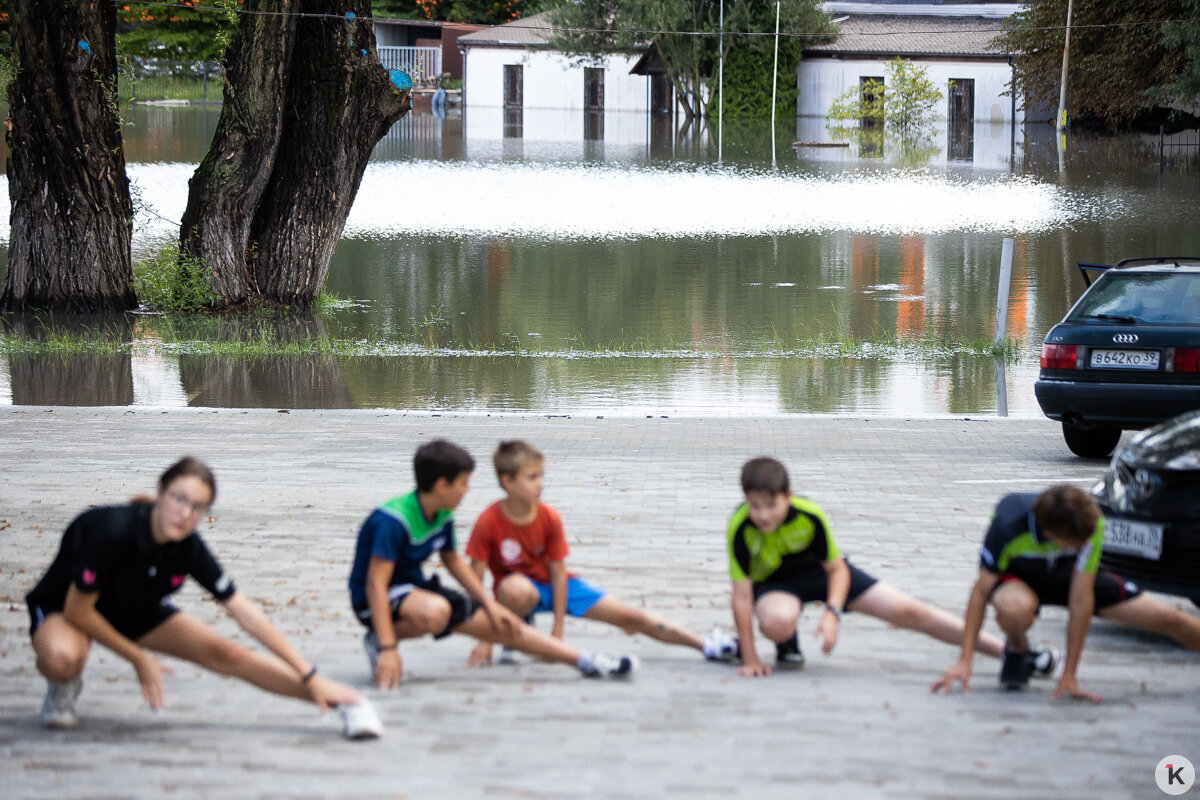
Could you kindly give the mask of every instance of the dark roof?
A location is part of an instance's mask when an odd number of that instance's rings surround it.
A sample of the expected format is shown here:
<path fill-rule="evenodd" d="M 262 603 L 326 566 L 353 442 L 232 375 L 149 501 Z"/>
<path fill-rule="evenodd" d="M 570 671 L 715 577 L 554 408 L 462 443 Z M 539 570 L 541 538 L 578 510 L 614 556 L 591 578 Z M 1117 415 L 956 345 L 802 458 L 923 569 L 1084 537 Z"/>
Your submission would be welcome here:
<path fill-rule="evenodd" d="M 988 48 L 990 43 L 1000 32 L 1002 20 L 971 17 L 912 16 L 911 15 L 850 15 L 839 22 L 840 36 L 833 42 L 805 46 L 804 57 L 832 57 L 859 56 L 916 58 L 921 57 L 1007 59 L 1008 53 Z"/>
<path fill-rule="evenodd" d="M 553 28 L 550 18 L 553 12 L 548 11 L 462 36 L 458 40 L 459 46 L 504 46 L 543 47 L 547 45 Z"/>

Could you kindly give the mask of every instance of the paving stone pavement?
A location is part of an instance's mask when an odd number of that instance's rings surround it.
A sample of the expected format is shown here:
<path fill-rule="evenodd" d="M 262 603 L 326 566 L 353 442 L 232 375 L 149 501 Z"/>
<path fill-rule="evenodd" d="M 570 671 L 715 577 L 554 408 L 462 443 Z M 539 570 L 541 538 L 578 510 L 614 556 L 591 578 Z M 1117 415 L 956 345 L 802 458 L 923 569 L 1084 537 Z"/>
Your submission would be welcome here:
<path fill-rule="evenodd" d="M 443 436 L 467 446 L 480 463 L 458 517 L 461 545 L 475 516 L 498 495 L 489 453 L 500 438 L 525 437 L 548 454 L 545 500 L 562 511 L 572 552 L 569 567 L 633 604 L 657 611 L 700 632 L 731 624 L 723 534 L 726 518 L 739 499 L 737 471 L 749 456 L 771 453 L 789 465 L 795 489 L 825 507 L 838 542 L 857 564 L 912 594 L 961 614 L 976 567 L 977 548 L 993 504 L 1002 494 L 1068 480 L 1089 487 L 1104 467 L 1067 454 L 1056 425 L 1040 419 L 908 419 L 823 416 L 678 418 L 561 417 L 350 411 L 137 410 L 11 407 L 0 416 L 0 797 L 409 798 L 804 798 L 1153 798 L 1155 764 L 1176 753 L 1200 765 L 1200 657 L 1167 641 L 1096 621 L 1079 675 L 1083 686 L 1106 696 L 1103 705 L 1050 701 L 1051 681 L 1017 694 L 998 690 L 995 661 L 978 656 L 970 695 L 930 696 L 928 686 L 954 659 L 957 649 L 862 616 L 847 614 L 836 652 L 824 658 L 810 642 L 808 668 L 759 680 L 741 679 L 732 667 L 706 663 L 695 653 L 587 621 L 568 620 L 567 639 L 585 647 L 632 650 L 643 664 L 630 683 L 588 681 L 567 667 L 536 663 L 471 671 L 462 666 L 472 643 L 459 637 L 403 644 L 407 681 L 395 692 L 372 690 L 344 586 L 357 525 L 376 504 L 411 487 L 411 452 L 420 442 Z M 161 714 L 147 711 L 129 665 L 98 646 L 88 662 L 77 730 L 51 733 L 37 723 L 45 684 L 34 669 L 23 596 L 50 562 L 66 524 L 81 510 L 151 491 L 159 471 L 182 454 L 198 455 L 214 466 L 220 490 L 212 521 L 199 530 L 238 583 L 325 673 L 368 691 L 389 727 L 381 741 L 349 743 L 311 708 L 174 661 Z M 178 602 L 230 635 L 245 639 L 217 605 L 189 584 Z M 1047 609 L 1033 638 L 1062 644 L 1066 612 Z M 808 644 L 819 615 L 810 610 L 800 622 Z"/>

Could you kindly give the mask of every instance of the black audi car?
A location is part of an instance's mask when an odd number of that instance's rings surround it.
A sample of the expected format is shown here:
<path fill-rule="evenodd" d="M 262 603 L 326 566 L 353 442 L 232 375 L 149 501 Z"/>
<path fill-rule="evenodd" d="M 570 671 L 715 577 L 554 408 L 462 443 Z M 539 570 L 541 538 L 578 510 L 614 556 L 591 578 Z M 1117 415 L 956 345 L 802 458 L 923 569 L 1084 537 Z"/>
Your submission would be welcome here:
<path fill-rule="evenodd" d="M 1200 606 L 1200 412 L 1190 412 L 1140 433 L 1118 450 L 1094 494 L 1106 518 L 1102 562 L 1119 574 L 1155 590 L 1188 597 Z"/>
<path fill-rule="evenodd" d="M 1200 257 L 1174 258 L 1126 259 L 1112 265 L 1079 263 L 1088 287 L 1061 322 L 1049 331 L 1042 347 L 1039 378 L 1035 385 L 1035 395 L 1045 415 L 1061 422 L 1064 438 L 1071 452 L 1084 457 L 1103 458 L 1111 453 L 1124 429 L 1140 429 L 1200 407 Z"/>

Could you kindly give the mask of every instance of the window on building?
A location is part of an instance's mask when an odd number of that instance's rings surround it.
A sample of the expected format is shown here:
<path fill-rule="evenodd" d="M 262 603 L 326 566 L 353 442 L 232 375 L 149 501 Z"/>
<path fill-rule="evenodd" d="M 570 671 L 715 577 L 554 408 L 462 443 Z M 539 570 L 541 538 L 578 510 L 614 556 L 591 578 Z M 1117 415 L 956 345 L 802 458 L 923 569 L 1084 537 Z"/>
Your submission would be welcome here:
<path fill-rule="evenodd" d="M 604 76 L 605 70 L 601 68 L 584 68 L 584 140 L 589 141 L 598 141 L 604 139 Z"/>
<path fill-rule="evenodd" d="M 503 138 L 523 138 L 523 65 L 504 65 L 504 72 Z"/>

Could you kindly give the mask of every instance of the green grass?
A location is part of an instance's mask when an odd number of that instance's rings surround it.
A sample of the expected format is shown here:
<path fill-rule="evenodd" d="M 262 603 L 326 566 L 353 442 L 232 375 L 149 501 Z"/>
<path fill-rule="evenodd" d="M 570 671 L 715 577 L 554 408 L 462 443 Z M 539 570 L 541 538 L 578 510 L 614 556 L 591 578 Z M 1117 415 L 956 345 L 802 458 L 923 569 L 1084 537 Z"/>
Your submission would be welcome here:
<path fill-rule="evenodd" d="M 56 333 L 41 337 L 0 333 L 0 354 L 55 355 L 160 351 L 173 354 L 235 358 L 253 360 L 280 357 L 339 357 L 539 358 L 576 360 L 629 359 L 807 359 L 830 360 L 863 359 L 903 362 L 938 363 L 960 357 L 997 358 L 1011 365 L 1033 355 L 1019 342 L 1010 338 L 996 346 L 991 341 L 948 338 L 903 339 L 890 332 L 862 338 L 837 331 L 814 337 L 771 337 L 741 341 L 726 335 L 699 342 L 654 342 L 637 338 L 604 343 L 590 342 L 580 335 L 569 337 L 564 346 L 549 345 L 542 339 L 512 335 L 500 343 L 440 343 L 437 313 L 416 324 L 410 337 L 370 340 L 311 334 L 281 336 L 276 330 L 287 321 L 278 317 L 225 317 L 213 315 L 168 314 L 141 320 L 143 337 L 129 342 L 100 331 L 77 334 Z"/>
<path fill-rule="evenodd" d="M 134 289 L 139 301 L 146 310 L 187 314 L 208 310 L 213 307 L 217 299 L 209 287 L 207 269 L 202 261 L 181 252 L 177 244 L 172 243 L 165 246 L 151 258 L 133 265 Z"/>

